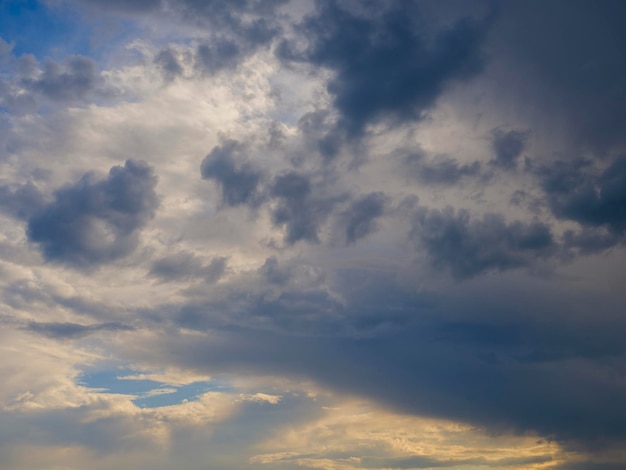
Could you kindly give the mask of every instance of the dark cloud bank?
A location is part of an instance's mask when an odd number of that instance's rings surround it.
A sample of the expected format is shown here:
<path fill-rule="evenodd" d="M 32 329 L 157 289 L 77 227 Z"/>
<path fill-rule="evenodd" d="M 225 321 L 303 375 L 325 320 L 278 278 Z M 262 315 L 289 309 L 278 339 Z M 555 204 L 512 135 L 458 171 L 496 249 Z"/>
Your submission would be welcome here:
<path fill-rule="evenodd" d="M 618 154 L 541 160 L 529 151 L 532 129 L 501 126 L 487 135 L 493 153 L 487 165 L 462 163 L 444 155 L 427 163 L 421 155 L 409 162 L 422 185 L 454 185 L 464 178 L 483 178 L 485 169 L 506 174 L 521 172 L 531 176 L 550 220 L 509 221 L 502 213 L 478 216 L 453 208 L 434 210 L 420 205 L 413 213 L 409 238 L 417 252 L 424 253 L 434 270 L 447 272 L 457 281 L 472 283 L 494 301 L 487 306 L 475 301 L 453 308 L 444 301 L 406 293 L 391 280 L 370 279 L 362 288 L 347 290 L 354 272 L 336 274 L 335 280 L 344 296 L 340 302 L 321 286 L 307 291 L 288 288 L 290 276 L 276 259 L 269 259 L 261 271 L 268 283 L 285 287 L 279 296 L 249 295 L 229 320 L 216 320 L 212 313 L 230 311 L 229 303 L 244 297 L 243 291 L 225 302 L 185 306 L 177 320 L 184 328 L 201 329 L 227 326 L 228 335 L 216 344 L 170 345 L 173 356 L 202 368 L 310 376 L 332 387 L 372 398 L 404 411 L 463 420 L 495 431 L 536 432 L 568 447 L 596 454 L 626 441 L 626 387 L 622 373 L 626 351 L 620 339 L 626 323 L 617 315 L 616 296 L 606 300 L 590 319 L 594 302 L 571 292 L 578 305 L 567 302 L 568 292 L 553 293 L 548 282 L 524 280 L 537 287 L 535 298 L 520 308 L 515 305 L 523 294 L 506 285 L 508 300 L 497 293 L 499 283 L 486 276 L 571 259 L 571 248 L 584 255 L 621 245 L 626 227 L 626 159 Z M 317 150 L 326 158 L 335 158 L 346 138 L 364 137 L 370 124 L 413 124 L 423 118 L 450 83 L 471 80 L 487 68 L 483 47 L 491 41 L 510 40 L 509 47 L 532 55 L 518 60 L 537 60 L 540 65 L 557 55 L 556 45 L 572 48 L 537 73 L 564 79 L 563 89 L 554 93 L 572 100 L 567 108 L 579 112 L 589 105 L 591 121 L 583 136 L 591 143 L 620 144 L 614 125 L 600 131 L 603 107 L 619 121 L 626 108 L 622 101 L 608 103 L 600 86 L 625 77 L 623 52 L 609 45 L 609 38 L 622 37 L 612 16 L 623 9 L 619 2 L 606 2 L 599 7 L 583 2 L 554 2 L 545 9 L 562 8 L 568 17 L 554 20 L 554 30 L 547 30 L 542 5 L 537 2 L 519 2 L 489 17 L 456 19 L 440 31 L 423 33 L 414 22 L 416 4 L 393 2 L 385 4 L 318 1 L 314 12 L 295 28 L 302 41 L 279 41 L 276 54 L 284 63 L 326 68 L 332 73 L 327 88 L 339 120 L 334 124 L 326 120 L 327 112 L 307 114 L 299 124 L 304 135 L 319 136 Z M 202 163 L 202 177 L 218 182 L 225 206 L 258 206 L 272 200 L 272 223 L 284 230 L 287 245 L 299 242 L 320 243 L 321 226 L 339 216 L 347 244 L 355 244 L 374 230 L 391 203 L 382 191 L 336 201 L 322 198 L 312 176 L 295 170 L 270 176 L 246 159 L 232 158 L 232 143 L 213 150 Z M 528 45 L 511 39 L 496 26 L 520 11 L 526 22 Z M 577 51 L 590 61 L 597 46 L 607 62 L 597 69 L 598 76 L 578 77 L 574 61 Z M 595 32 L 597 19 L 606 17 L 608 29 L 595 38 L 557 41 L 554 34 L 574 35 L 575 25 Z M 574 222 L 576 228 L 559 233 L 558 221 Z M 539 15 L 537 40 L 529 38 L 535 15 Z M 392 462 L 397 467 L 415 467 L 421 462 Z M 371 332 L 357 340 L 345 331 Z M 541 37 L 551 42 L 547 50 L 540 50 Z M 594 10 L 588 23 L 584 12 Z M 365 462 L 375 468 L 384 463 Z"/>

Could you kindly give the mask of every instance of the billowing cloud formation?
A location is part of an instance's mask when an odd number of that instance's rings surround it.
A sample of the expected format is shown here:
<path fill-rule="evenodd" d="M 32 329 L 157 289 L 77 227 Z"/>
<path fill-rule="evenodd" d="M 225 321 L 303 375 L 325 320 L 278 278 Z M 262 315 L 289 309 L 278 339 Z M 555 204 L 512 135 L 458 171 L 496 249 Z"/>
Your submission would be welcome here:
<path fill-rule="evenodd" d="M 11 110 L 19 113 L 35 111 L 41 103 L 66 104 L 84 104 L 87 100 L 103 101 L 109 101 L 121 95 L 121 91 L 108 82 L 99 69 L 95 61 L 88 57 L 77 55 L 69 57 L 60 63 L 49 59 L 45 60 L 41 65 L 33 55 L 23 55 L 18 58 L 11 56 L 8 65 L 15 73 L 12 80 L 0 81 L 0 103 Z"/>
<path fill-rule="evenodd" d="M 585 226 L 604 227 L 617 234 L 623 234 L 626 229 L 626 157 L 620 156 L 599 174 L 595 174 L 592 162 L 583 160 L 565 161 L 558 161 L 548 167 L 541 168 L 537 172 L 541 180 L 542 187 L 546 194 L 549 206 L 557 217 L 573 220 Z"/>
<path fill-rule="evenodd" d="M 211 179 L 217 181 L 221 188 L 223 205 L 234 206 L 245 204 L 253 206 L 260 203 L 259 187 L 263 176 L 261 171 L 245 160 L 242 147 L 238 142 L 230 141 L 216 147 L 206 156 L 201 165 L 201 174 L 204 179 Z M 235 157 L 243 161 L 237 162 Z"/>
<path fill-rule="evenodd" d="M 461 279 L 491 270 L 500 271 L 532 265 L 535 260 L 549 257 L 554 254 L 556 246 L 549 227 L 539 222 L 527 224 L 519 222 L 507 224 L 501 216 L 489 213 L 479 220 L 472 220 L 469 214 L 464 211 L 455 212 L 449 207 L 442 211 L 434 210 L 418 210 L 414 221 L 413 236 L 419 244 L 425 248 L 434 266 L 449 270 L 457 278 Z"/>
<path fill-rule="evenodd" d="M 338 0 L 318 1 L 315 14 L 306 18 L 300 27 L 309 43 L 304 52 L 298 52 L 288 43 L 283 43 L 278 51 L 284 60 L 299 60 L 330 69 L 335 74 L 326 87 L 333 97 L 335 106 L 342 116 L 344 128 L 351 134 L 361 133 L 367 124 L 383 118 L 391 118 L 395 120 L 417 119 L 431 107 L 449 81 L 468 78 L 478 73 L 483 65 L 480 49 L 488 22 L 463 19 L 448 29 L 437 33 L 435 38 L 426 38 L 415 22 L 416 6 L 401 2 L 391 2 L 385 6 L 364 4 L 353 10 L 345 7 Z"/>
<path fill-rule="evenodd" d="M 346 226 L 345 231 L 346 241 L 349 243 L 354 243 L 359 239 L 364 237 L 376 229 L 375 224 L 376 219 L 382 216 L 388 199 L 384 193 L 378 192 L 365 195 L 354 201 L 344 214 Z"/>
<path fill-rule="evenodd" d="M 293 244 L 301 240 L 305 240 L 314 243 L 318 243 L 320 226 L 324 223 L 329 216 L 335 204 L 342 198 L 315 194 L 313 185 L 308 176 L 291 171 L 276 177 L 271 186 L 270 195 L 278 201 L 272 212 L 272 218 L 274 225 L 285 228 L 285 241 L 289 244 Z"/>
<path fill-rule="evenodd" d="M 76 183 L 61 188 L 55 192 L 53 201 L 45 206 L 28 220 L 28 239 L 39 245 L 46 259 L 80 267 L 90 267 L 109 262 L 129 254 L 136 247 L 138 231 L 153 217 L 158 204 L 155 188 L 157 179 L 150 167 L 142 161 L 127 160 L 124 166 L 116 166 L 111 169 L 107 178 L 102 181 L 92 174 L 86 174 Z"/>
<path fill-rule="evenodd" d="M 301 0 L 170 1 L 42 0 L 0 7 L 0 358 L 0 467 L 21 470 L 36 468 L 239 469 L 502 468 L 533 470 L 624 467 L 626 427 L 624 280 L 626 276 L 626 142 L 623 138 L 624 29 L 622 1 L 438 1 Z"/>

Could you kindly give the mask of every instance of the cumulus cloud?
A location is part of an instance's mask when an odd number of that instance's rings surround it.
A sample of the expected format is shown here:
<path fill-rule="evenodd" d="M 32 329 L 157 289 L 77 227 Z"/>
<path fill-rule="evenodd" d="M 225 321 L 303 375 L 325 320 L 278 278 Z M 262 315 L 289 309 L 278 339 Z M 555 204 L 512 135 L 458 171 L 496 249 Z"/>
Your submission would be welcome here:
<path fill-rule="evenodd" d="M 386 118 L 400 121 L 418 119 L 431 107 L 450 81 L 468 79 L 480 72 L 483 62 L 480 49 L 489 21 L 478 21 L 467 18 L 436 34 L 434 39 L 427 39 L 414 20 L 415 6 L 400 2 L 391 2 L 383 6 L 350 8 L 341 2 L 330 0 L 317 2 L 316 13 L 305 18 L 299 27 L 309 43 L 303 51 L 298 51 L 295 45 L 284 41 L 278 49 L 279 57 L 285 60 L 305 61 L 316 67 L 326 67 L 334 73 L 327 86 L 335 107 L 342 116 L 342 126 L 353 136 L 363 132 L 367 124 Z"/>
<path fill-rule="evenodd" d="M 506 169 L 514 169 L 517 165 L 519 158 L 525 150 L 527 139 L 528 141 L 528 131 L 512 130 L 507 131 L 497 128 L 492 131 L 492 145 L 495 157 L 491 164 Z"/>
<path fill-rule="evenodd" d="M 407 166 L 410 172 L 415 174 L 419 182 L 428 185 L 452 185 L 458 183 L 465 177 L 470 177 L 479 176 L 481 172 L 481 165 L 478 161 L 467 164 L 461 164 L 454 158 L 444 155 L 438 155 L 430 161 L 425 161 L 424 156 L 420 153 L 410 155 L 407 161 Z"/>
<path fill-rule="evenodd" d="M 596 175 L 591 161 L 581 159 L 566 161 L 560 160 L 548 166 L 543 166 L 536 171 L 547 199 L 548 204 L 555 215 L 560 218 L 572 220 L 589 227 L 604 227 L 617 234 L 623 234 L 626 229 L 626 157 L 621 156 L 616 159 L 603 171 Z"/>
<path fill-rule="evenodd" d="M 93 267 L 112 261 L 127 255 L 135 248 L 139 231 L 147 224 L 154 215 L 159 202 L 155 190 L 157 178 L 150 166 L 141 161 L 127 160 L 124 166 L 116 166 L 111 169 L 106 179 L 98 179 L 94 174 L 86 174 L 77 182 L 58 189 L 54 194 L 54 200 L 28 219 L 28 239 L 40 246 L 43 254 L 47 260 L 84 268 Z"/>
<path fill-rule="evenodd" d="M 50 1 L 30 12 L 38 26 L 72 11 L 82 20 L 66 19 L 89 37 L 79 45 L 48 32 L 46 53 L 40 50 L 41 36 L 20 28 L 21 40 L 0 41 L 0 296 L 2 300 L 0 382 L 0 464 L 18 470 L 56 465 L 74 468 L 218 468 L 315 467 L 333 469 L 435 467 L 585 468 L 623 466 L 626 413 L 624 406 L 624 253 L 626 167 L 623 144 L 623 5 L 617 0 L 591 6 L 585 1 L 374 2 L 357 0 L 281 1 Z M 107 169 L 127 155 L 137 156 L 100 177 L 84 168 Z"/>
<path fill-rule="evenodd" d="M 550 228 L 541 222 L 524 223 L 518 222 L 507 224 L 502 216 L 495 214 L 488 214 L 477 220 L 473 220 L 467 211 L 456 212 L 449 207 L 442 211 L 421 209 L 416 213 L 411 234 L 419 247 L 423 247 L 435 267 L 450 271 L 453 276 L 459 279 L 468 278 L 491 270 L 498 271 L 530 266 L 537 260 L 549 258 L 554 255 L 557 247 Z"/>
<path fill-rule="evenodd" d="M 327 220 L 336 204 L 344 198 L 340 196 L 317 195 L 309 176 L 292 171 L 277 176 L 272 183 L 270 190 L 270 196 L 278 202 L 272 211 L 272 220 L 275 226 L 285 228 L 285 242 L 291 245 L 302 240 L 314 243 L 319 243 L 319 232 L 323 223 Z"/>
<path fill-rule="evenodd" d="M 358 240 L 365 237 L 371 233 L 376 229 L 376 220 L 382 216 L 390 199 L 383 192 L 374 192 L 363 196 L 353 201 L 348 209 L 342 214 L 342 218 L 345 224 L 345 238 L 347 243 L 354 243 Z"/>
<path fill-rule="evenodd" d="M 201 171 L 202 178 L 214 180 L 221 186 L 222 204 L 229 206 L 237 206 L 245 204 L 253 207 L 259 204 L 263 198 L 259 188 L 263 178 L 263 172 L 247 160 L 241 143 L 231 140 L 215 148 L 202 160 Z"/>

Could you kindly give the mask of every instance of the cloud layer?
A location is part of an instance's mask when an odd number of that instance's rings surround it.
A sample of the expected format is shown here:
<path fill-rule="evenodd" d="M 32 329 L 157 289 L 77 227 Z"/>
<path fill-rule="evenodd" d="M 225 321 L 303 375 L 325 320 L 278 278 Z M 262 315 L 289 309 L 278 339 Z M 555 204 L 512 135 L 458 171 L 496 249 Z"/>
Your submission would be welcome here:
<path fill-rule="evenodd" d="M 19 8 L 0 4 L 0 354 L 0 467 L 15 470 L 35 468 L 248 468 L 319 469 L 482 468 L 539 469 L 622 468 L 626 462 L 625 358 L 622 278 L 626 277 L 626 148 L 623 136 L 625 63 L 622 2 L 553 1 L 420 2 L 341 0 L 134 1 L 48 0 Z M 18 34 L 2 17 L 42 26 Z"/>

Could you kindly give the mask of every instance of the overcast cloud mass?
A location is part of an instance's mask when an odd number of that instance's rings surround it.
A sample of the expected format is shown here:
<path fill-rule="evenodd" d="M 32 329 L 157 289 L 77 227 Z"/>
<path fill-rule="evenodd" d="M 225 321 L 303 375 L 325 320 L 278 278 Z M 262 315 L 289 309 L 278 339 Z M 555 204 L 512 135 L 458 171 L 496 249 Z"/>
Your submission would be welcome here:
<path fill-rule="evenodd" d="M 621 0 L 392 0 L 381 2 L 361 0 L 8 0 L 0 3 L 0 468 L 9 470 L 228 469 L 493 469 L 608 470 L 626 468 L 626 31 L 626 4 Z"/>

